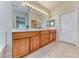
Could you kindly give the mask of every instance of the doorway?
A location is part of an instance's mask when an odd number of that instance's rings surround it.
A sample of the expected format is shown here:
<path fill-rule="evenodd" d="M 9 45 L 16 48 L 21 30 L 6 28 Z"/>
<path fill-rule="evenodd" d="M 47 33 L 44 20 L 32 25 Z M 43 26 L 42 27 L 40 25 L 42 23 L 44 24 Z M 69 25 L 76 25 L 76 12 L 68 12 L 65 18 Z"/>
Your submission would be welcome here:
<path fill-rule="evenodd" d="M 75 28 L 76 30 L 75 25 L 75 19 L 76 21 L 75 16 L 75 11 L 69 11 L 71 12 L 67 12 L 60 15 L 60 41 L 63 41 L 68 43 L 75 44 L 76 41 L 75 36 Z"/>

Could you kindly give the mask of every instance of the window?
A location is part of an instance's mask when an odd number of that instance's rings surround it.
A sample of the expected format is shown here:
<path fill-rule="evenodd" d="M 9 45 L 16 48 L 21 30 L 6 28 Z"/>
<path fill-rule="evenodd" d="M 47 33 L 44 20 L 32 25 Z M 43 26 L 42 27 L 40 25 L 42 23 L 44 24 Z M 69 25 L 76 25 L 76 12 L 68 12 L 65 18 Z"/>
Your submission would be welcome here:
<path fill-rule="evenodd" d="M 25 19 L 24 17 L 16 16 L 16 27 L 20 29 L 25 29 L 26 28 Z"/>
<path fill-rule="evenodd" d="M 55 20 L 50 20 L 48 21 L 47 22 L 47 27 L 55 27 Z"/>

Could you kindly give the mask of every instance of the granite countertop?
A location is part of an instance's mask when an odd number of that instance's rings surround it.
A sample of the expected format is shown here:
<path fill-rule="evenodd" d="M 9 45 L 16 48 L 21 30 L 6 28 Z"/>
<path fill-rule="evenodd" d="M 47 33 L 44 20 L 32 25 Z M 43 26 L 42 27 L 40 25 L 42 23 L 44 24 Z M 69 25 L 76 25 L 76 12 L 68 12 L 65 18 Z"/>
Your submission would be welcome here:
<path fill-rule="evenodd" d="M 12 32 L 25 32 L 28 31 L 26 32 L 31 31 L 37 31 L 48 30 L 56 30 L 56 28 L 41 28 L 39 29 L 13 29 Z"/>

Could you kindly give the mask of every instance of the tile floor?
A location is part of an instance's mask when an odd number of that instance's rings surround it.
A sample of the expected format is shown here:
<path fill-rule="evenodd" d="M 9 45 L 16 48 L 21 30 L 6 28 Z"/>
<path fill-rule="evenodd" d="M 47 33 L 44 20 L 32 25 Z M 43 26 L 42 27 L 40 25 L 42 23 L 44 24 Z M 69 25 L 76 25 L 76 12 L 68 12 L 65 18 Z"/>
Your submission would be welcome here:
<path fill-rule="evenodd" d="M 32 53 L 28 55 L 23 57 L 24 58 L 79 58 L 79 49 L 73 45 L 62 42 L 54 42 L 52 43 L 51 43 L 43 47 Z"/>

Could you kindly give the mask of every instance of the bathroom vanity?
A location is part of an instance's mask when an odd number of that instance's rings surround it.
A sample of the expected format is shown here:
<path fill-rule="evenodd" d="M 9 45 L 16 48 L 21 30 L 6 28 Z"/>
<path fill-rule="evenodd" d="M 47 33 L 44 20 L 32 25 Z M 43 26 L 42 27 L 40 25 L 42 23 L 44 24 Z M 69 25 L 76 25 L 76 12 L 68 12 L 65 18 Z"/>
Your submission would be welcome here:
<path fill-rule="evenodd" d="M 35 10 L 31 10 L 24 8 L 22 7 L 24 6 L 18 6 L 20 7 L 16 8 L 16 4 L 14 2 L 13 11 L 13 24 L 12 39 L 12 56 L 13 58 L 22 57 L 25 55 L 29 54 L 34 51 L 46 45 L 47 44 L 56 40 L 56 30 L 52 28 L 54 27 L 55 29 L 55 21 L 51 21 L 49 20 L 49 16 L 44 14 L 40 12 L 35 12 Z M 51 29 L 50 29 L 46 27 L 51 27 Z M 52 18 L 51 20 L 53 20 Z M 22 10 L 19 10 L 20 9 Z M 48 20 L 50 21 L 47 21 Z"/>
<path fill-rule="evenodd" d="M 51 42 L 54 42 L 56 39 L 56 30 L 54 29 L 31 29 L 31 30 L 17 31 L 13 31 L 12 34 L 12 56 L 13 58 L 22 57 L 25 55 L 29 54 L 34 51 L 42 47 Z"/>

